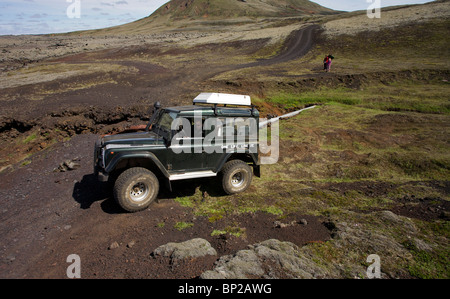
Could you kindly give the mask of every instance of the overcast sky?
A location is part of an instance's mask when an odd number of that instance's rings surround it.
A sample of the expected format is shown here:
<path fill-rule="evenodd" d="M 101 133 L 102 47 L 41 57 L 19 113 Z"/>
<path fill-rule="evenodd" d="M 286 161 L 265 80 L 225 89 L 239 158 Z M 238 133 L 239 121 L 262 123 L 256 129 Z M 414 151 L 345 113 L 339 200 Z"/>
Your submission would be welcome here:
<path fill-rule="evenodd" d="M 134 21 L 150 15 L 158 8 L 167 2 L 167 0 L 0 0 L 0 35 L 17 34 L 35 34 L 58 33 L 90 29 L 95 29 L 109 27 Z M 367 9 L 370 4 L 365 0 L 313 0 L 315 2 L 327 7 L 338 10 L 350 11 Z M 381 7 L 404 4 L 414 4 L 432 2 L 423 0 L 375 0 L 381 2 Z"/>

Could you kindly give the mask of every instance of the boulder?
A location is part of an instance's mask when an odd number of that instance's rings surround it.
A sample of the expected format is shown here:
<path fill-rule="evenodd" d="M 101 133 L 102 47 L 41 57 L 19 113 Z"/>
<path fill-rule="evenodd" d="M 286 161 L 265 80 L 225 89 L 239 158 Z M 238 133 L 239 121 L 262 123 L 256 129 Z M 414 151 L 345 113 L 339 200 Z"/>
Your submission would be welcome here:
<path fill-rule="evenodd" d="M 265 273 L 260 262 L 258 257 L 253 250 L 239 250 L 235 255 L 230 255 L 222 256 L 216 264 L 214 270 L 204 272 L 199 278 L 206 279 L 244 279 L 257 276 L 258 277 L 262 276 Z"/>
<path fill-rule="evenodd" d="M 160 246 L 153 251 L 152 254 L 154 257 L 159 256 L 170 257 L 172 261 L 175 261 L 187 258 L 196 258 L 205 256 L 210 255 L 217 255 L 216 251 L 207 240 L 199 238 L 194 239 L 179 243 L 170 243 Z"/>
<path fill-rule="evenodd" d="M 203 273 L 199 278 L 206 279 L 234 279 L 257 278 L 271 278 L 275 279 L 280 278 L 313 278 L 326 277 L 327 273 L 308 256 L 301 251 L 298 246 L 290 242 L 284 242 L 274 239 L 271 239 L 249 246 L 249 249 L 237 251 L 237 254 L 224 256 L 217 261 L 214 269 Z"/>

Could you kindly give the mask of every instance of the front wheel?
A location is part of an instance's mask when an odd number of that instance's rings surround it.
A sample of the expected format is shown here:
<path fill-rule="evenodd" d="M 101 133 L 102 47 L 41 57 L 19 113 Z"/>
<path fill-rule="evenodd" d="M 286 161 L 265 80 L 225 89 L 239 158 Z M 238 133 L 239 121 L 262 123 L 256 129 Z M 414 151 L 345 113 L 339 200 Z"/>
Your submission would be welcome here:
<path fill-rule="evenodd" d="M 228 194 L 233 194 L 245 191 L 250 185 L 252 180 L 252 171 L 250 166 L 246 163 L 240 160 L 233 160 L 226 163 L 223 168 L 221 176 L 222 178 L 222 184 L 224 191 Z"/>
<path fill-rule="evenodd" d="M 114 186 L 114 197 L 118 204 L 125 210 L 129 212 L 137 212 L 146 209 L 157 197 L 159 189 L 159 182 L 155 175 L 150 171 L 144 168 L 134 167 L 136 168 L 131 168 L 123 172 L 117 179 Z"/>

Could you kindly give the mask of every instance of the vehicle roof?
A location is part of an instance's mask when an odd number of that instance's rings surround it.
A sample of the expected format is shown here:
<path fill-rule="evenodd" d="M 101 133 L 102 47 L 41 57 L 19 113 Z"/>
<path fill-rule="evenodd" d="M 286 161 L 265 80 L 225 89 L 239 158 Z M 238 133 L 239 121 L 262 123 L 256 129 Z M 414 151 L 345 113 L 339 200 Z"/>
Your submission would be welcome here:
<path fill-rule="evenodd" d="M 181 116 L 194 116 L 195 111 L 201 111 L 204 116 L 215 116 L 215 110 L 214 105 L 189 105 L 187 106 L 179 106 L 164 108 L 167 110 L 172 111 L 177 113 Z M 248 117 L 252 116 L 252 107 L 226 107 L 218 106 L 216 112 L 217 110 L 217 116 L 248 116 Z M 260 115 L 258 111 L 255 107 L 253 111 L 253 116 L 256 117 Z"/>
<path fill-rule="evenodd" d="M 221 93 L 211 93 L 205 92 L 207 93 L 202 93 L 197 96 L 193 101 L 194 103 L 215 104 L 234 105 L 238 105 L 251 106 L 251 100 L 250 96 L 246 95 L 231 94 Z"/>

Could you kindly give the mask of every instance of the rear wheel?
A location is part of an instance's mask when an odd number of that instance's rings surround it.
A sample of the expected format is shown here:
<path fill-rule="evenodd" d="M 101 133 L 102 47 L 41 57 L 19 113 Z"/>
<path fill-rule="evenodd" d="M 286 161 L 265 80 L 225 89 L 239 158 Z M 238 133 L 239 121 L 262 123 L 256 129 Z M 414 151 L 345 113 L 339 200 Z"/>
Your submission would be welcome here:
<path fill-rule="evenodd" d="M 228 194 L 233 194 L 245 191 L 250 185 L 252 180 L 252 171 L 250 166 L 246 163 L 240 160 L 232 160 L 225 164 L 221 173 L 222 180 L 222 184 L 224 191 Z"/>
<path fill-rule="evenodd" d="M 118 204 L 124 209 L 129 212 L 135 212 L 146 209 L 157 197 L 159 189 L 159 181 L 153 173 L 147 169 L 138 167 L 131 168 L 123 172 L 117 179 L 114 186 L 114 197 Z"/>

